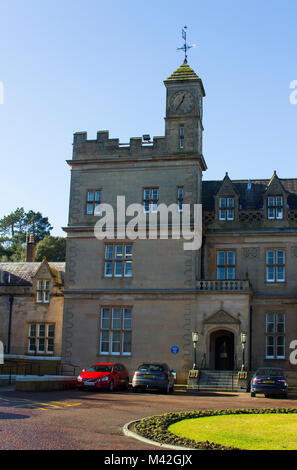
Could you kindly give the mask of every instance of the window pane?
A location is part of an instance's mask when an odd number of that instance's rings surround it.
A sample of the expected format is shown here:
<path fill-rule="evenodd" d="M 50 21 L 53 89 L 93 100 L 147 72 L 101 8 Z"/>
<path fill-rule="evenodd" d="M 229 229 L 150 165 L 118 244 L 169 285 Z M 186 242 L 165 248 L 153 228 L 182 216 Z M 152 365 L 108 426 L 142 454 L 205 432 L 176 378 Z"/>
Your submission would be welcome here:
<path fill-rule="evenodd" d="M 279 282 L 281 282 L 285 280 L 285 272 L 284 267 L 277 267 L 276 269 L 276 273 L 277 279 L 275 279 Z"/>
<path fill-rule="evenodd" d="M 117 277 L 121 277 L 122 275 L 122 264 L 124 263 L 120 262 L 115 262 L 114 273 L 115 276 Z"/>
<path fill-rule="evenodd" d="M 151 190 L 148 189 L 144 190 L 144 198 L 145 200 L 149 200 L 150 198 L 150 191 Z"/>
<path fill-rule="evenodd" d="M 93 213 L 93 205 L 92 203 L 88 203 L 87 206 L 87 214 L 92 215 Z"/>
<path fill-rule="evenodd" d="M 101 201 L 101 192 L 100 191 L 96 191 L 95 196 L 95 201 Z"/>
<path fill-rule="evenodd" d="M 132 245 L 126 245 L 125 250 L 125 258 L 127 259 L 131 259 L 132 257 L 132 249 L 133 249 Z"/>
<path fill-rule="evenodd" d="M 47 348 L 48 352 L 54 352 L 54 340 L 52 339 L 48 339 L 48 344 Z"/>
<path fill-rule="evenodd" d="M 232 208 L 234 208 L 234 199 L 232 198 L 228 198 L 227 201 L 227 207 Z"/>
<path fill-rule="evenodd" d="M 112 313 L 112 329 L 121 329 L 121 308 L 113 308 Z"/>
<path fill-rule="evenodd" d="M 228 252 L 227 253 L 227 264 L 230 265 L 235 265 L 235 253 L 234 251 L 230 251 Z"/>
<path fill-rule="evenodd" d="M 235 278 L 235 268 L 229 268 L 228 266 L 227 271 L 227 279 L 230 280 L 234 280 Z"/>
<path fill-rule="evenodd" d="M 225 280 L 225 268 L 220 267 L 218 268 L 217 269 L 217 279 L 220 280 Z"/>
<path fill-rule="evenodd" d="M 112 350 L 111 352 L 115 354 L 120 354 L 120 341 L 121 333 L 119 332 L 112 332 Z"/>
<path fill-rule="evenodd" d="M 285 331 L 285 315 L 281 313 L 279 313 L 278 312 L 276 321 L 277 325 L 277 332 L 280 333 L 284 333 Z"/>
<path fill-rule="evenodd" d="M 274 206 L 275 204 L 275 198 L 273 197 L 268 197 L 268 207 Z"/>
<path fill-rule="evenodd" d="M 132 329 L 132 309 L 128 308 L 130 309 L 124 309 L 123 314 L 123 328 L 124 330 L 128 330 Z"/>
<path fill-rule="evenodd" d="M 276 197 L 276 206 L 280 207 L 283 206 L 283 197 Z"/>
<path fill-rule="evenodd" d="M 108 330 L 107 332 L 103 331 L 105 332 L 101 332 L 100 350 L 101 353 L 109 353 L 109 334 Z"/>
<path fill-rule="evenodd" d="M 274 356 L 274 337 L 272 336 L 267 336 L 266 339 L 266 356 L 269 357 L 273 358 Z"/>
<path fill-rule="evenodd" d="M 105 259 L 110 260 L 114 259 L 113 258 L 113 245 L 106 245 L 105 250 Z"/>
<path fill-rule="evenodd" d="M 266 314 L 266 333 L 274 333 L 275 329 L 275 317 L 274 313 L 268 313 L 270 314 Z"/>
<path fill-rule="evenodd" d="M 277 358 L 284 358 L 285 356 L 285 337 L 283 336 L 278 336 L 277 339 L 277 348 L 276 355 L 277 353 Z"/>
<path fill-rule="evenodd" d="M 39 339 L 38 342 L 38 351 L 40 352 L 44 352 L 45 348 L 45 340 L 43 339 Z"/>
<path fill-rule="evenodd" d="M 149 213 L 150 205 L 150 203 L 149 202 L 145 202 L 144 205 L 144 211 L 145 213 Z"/>
<path fill-rule="evenodd" d="M 92 191 L 90 192 L 88 192 L 87 195 L 87 201 L 90 202 L 94 201 L 94 192 Z"/>
<path fill-rule="evenodd" d="M 96 203 L 98 204 L 95 204 L 94 209 L 94 215 L 100 215 L 100 204 Z"/>
<path fill-rule="evenodd" d="M 274 219 L 275 217 L 275 209 L 273 208 L 268 208 L 268 218 L 270 219 Z"/>
<path fill-rule="evenodd" d="M 123 353 L 126 354 L 130 354 L 131 352 L 131 340 L 132 336 L 131 332 L 124 332 L 123 335 Z"/>
<path fill-rule="evenodd" d="M 36 340 L 32 338 L 30 338 L 29 341 L 29 351 L 31 352 L 35 352 L 36 350 Z"/>
<path fill-rule="evenodd" d="M 274 282 L 275 278 L 275 271 L 274 267 L 267 267 L 267 279 L 266 277 L 267 282 Z"/>
<path fill-rule="evenodd" d="M 178 202 L 178 209 L 181 213 L 183 210 L 183 202 L 184 201 L 180 200 Z"/>
<path fill-rule="evenodd" d="M 183 188 L 178 188 L 178 199 L 183 199 Z"/>
<path fill-rule="evenodd" d="M 50 281 L 46 280 L 48 281 L 45 281 L 45 290 L 50 290 Z"/>
<path fill-rule="evenodd" d="M 109 262 L 105 262 L 105 277 L 112 277 L 112 275 L 113 263 L 108 261 Z"/>
<path fill-rule="evenodd" d="M 229 209 L 227 213 L 228 219 L 229 220 L 234 220 L 234 211 L 233 209 Z"/>
<path fill-rule="evenodd" d="M 115 250 L 115 259 L 122 259 L 123 255 L 123 246 L 121 245 L 116 245 Z"/>
<path fill-rule="evenodd" d="M 285 260 L 284 251 L 277 251 L 277 263 L 275 263 L 281 265 L 285 263 Z"/>
<path fill-rule="evenodd" d="M 45 291 L 44 294 L 44 302 L 47 303 L 50 301 L 50 295 L 48 291 Z"/>
<path fill-rule="evenodd" d="M 217 263 L 220 267 L 220 265 L 225 265 L 225 252 L 223 251 L 219 251 L 217 254 Z"/>
<path fill-rule="evenodd" d="M 53 338 L 54 338 L 55 332 L 55 325 L 52 324 L 48 326 L 48 337 Z"/>
<path fill-rule="evenodd" d="M 225 210 L 220 210 L 219 213 L 219 219 L 222 220 L 226 220 L 227 211 Z"/>
<path fill-rule="evenodd" d="M 40 324 L 39 327 L 39 336 L 41 337 L 45 337 L 45 324 Z"/>
<path fill-rule="evenodd" d="M 104 329 L 109 329 L 110 325 L 110 309 L 108 308 L 102 308 L 101 321 L 101 328 Z"/>
<path fill-rule="evenodd" d="M 29 336 L 31 336 L 35 337 L 36 335 L 36 324 L 31 324 L 30 327 Z"/>
<path fill-rule="evenodd" d="M 283 219 L 283 209 L 281 208 L 277 208 L 276 211 L 276 218 L 279 219 Z"/>
<path fill-rule="evenodd" d="M 158 200 L 158 189 L 153 189 L 152 192 L 152 200 Z"/>
<path fill-rule="evenodd" d="M 43 280 L 39 280 L 41 281 L 38 281 L 38 290 L 43 290 Z"/>
<path fill-rule="evenodd" d="M 225 208 L 226 206 L 226 199 L 224 198 L 220 198 L 219 203 L 219 207 L 221 208 Z"/>
<path fill-rule="evenodd" d="M 275 255 L 274 251 L 267 251 L 267 264 L 274 265 L 275 263 Z"/>
<path fill-rule="evenodd" d="M 132 277 L 132 261 L 126 261 L 124 264 L 124 273 L 125 277 Z"/>

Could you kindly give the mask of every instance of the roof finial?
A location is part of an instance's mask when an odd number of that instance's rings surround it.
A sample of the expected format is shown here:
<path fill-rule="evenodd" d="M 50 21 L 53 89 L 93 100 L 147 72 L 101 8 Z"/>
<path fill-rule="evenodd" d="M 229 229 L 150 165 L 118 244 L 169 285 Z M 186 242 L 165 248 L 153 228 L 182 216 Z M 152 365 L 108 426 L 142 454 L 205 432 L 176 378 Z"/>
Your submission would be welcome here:
<path fill-rule="evenodd" d="M 184 26 L 183 30 L 182 28 L 182 37 L 184 40 L 184 45 L 176 50 L 183 50 L 185 55 L 185 57 L 184 62 L 187 63 L 187 51 L 192 48 L 196 47 L 196 45 L 194 44 L 188 45 L 187 42 L 187 26 Z"/>

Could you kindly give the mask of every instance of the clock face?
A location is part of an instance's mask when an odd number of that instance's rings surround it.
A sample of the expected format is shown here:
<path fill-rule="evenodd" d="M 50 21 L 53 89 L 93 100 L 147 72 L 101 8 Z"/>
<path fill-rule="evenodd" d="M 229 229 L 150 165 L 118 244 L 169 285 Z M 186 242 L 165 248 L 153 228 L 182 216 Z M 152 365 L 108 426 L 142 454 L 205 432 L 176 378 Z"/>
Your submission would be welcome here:
<path fill-rule="evenodd" d="M 170 107 L 173 112 L 183 114 L 188 113 L 193 108 L 194 102 L 194 98 L 192 94 L 190 92 L 186 91 L 178 91 L 171 97 L 170 102 Z"/>

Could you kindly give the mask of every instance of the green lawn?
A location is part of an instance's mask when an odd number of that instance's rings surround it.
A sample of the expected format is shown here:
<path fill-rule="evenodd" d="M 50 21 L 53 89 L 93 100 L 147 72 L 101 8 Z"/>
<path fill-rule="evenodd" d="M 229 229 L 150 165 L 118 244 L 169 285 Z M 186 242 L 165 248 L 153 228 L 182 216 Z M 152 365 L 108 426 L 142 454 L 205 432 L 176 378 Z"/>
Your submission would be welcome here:
<path fill-rule="evenodd" d="M 256 414 L 247 415 L 241 414 L 239 415 L 228 415 L 205 417 L 194 419 L 187 419 L 176 423 L 170 426 L 168 430 L 172 433 L 180 437 L 185 437 L 197 441 L 206 441 L 247 450 L 297 450 L 297 414 Z"/>

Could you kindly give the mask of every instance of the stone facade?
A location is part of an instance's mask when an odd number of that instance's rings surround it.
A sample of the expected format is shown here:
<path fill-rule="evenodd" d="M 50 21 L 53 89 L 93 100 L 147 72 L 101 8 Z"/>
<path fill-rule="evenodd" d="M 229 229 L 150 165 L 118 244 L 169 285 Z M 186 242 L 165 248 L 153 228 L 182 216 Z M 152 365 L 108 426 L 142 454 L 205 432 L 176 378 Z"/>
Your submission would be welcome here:
<path fill-rule="evenodd" d="M 213 369 L 242 369 L 253 369 L 261 365 L 281 366 L 289 370 L 293 367 L 289 361 L 289 343 L 297 337 L 296 307 L 297 205 L 297 180 L 280 180 L 275 172 L 271 180 L 231 181 L 228 174 L 220 181 L 202 181 L 202 174 L 207 168 L 202 152 L 202 102 L 205 95 L 202 81 L 186 62 L 165 81 L 166 93 L 165 136 L 146 141 L 140 138 L 131 138 L 129 144 L 120 144 L 119 139 L 110 139 L 108 131 L 98 131 L 96 140 L 88 140 L 86 131 L 74 134 L 73 158 L 67 162 L 72 167 L 69 219 L 67 228 L 67 258 L 63 327 L 63 361 L 84 367 L 92 363 L 122 361 L 131 372 L 143 361 L 162 361 L 177 371 L 177 381 L 185 381 L 194 361 L 192 331 L 198 331 L 199 337 L 196 358 L 197 367 Z M 183 204 L 203 204 L 203 242 L 200 250 L 184 251 L 183 239 L 137 239 L 132 241 L 123 237 L 99 241 L 94 234 L 94 226 L 102 214 L 96 211 L 106 203 L 110 204 L 117 215 L 117 196 L 125 196 L 127 205 L 150 203 L 148 211 L 156 204 L 179 203 L 181 193 Z M 242 332 L 248 335 L 243 357 L 241 338 Z M 123 225 L 132 219 L 126 215 Z M 272 280 L 273 273 L 279 278 Z"/>
<path fill-rule="evenodd" d="M 62 327 L 63 305 L 64 300 L 63 296 L 65 263 L 48 263 L 45 258 L 42 262 L 0 263 L 1 282 L 0 287 L 0 340 L 4 344 L 5 358 L 5 363 L 14 359 L 53 359 L 61 360 Z"/>

